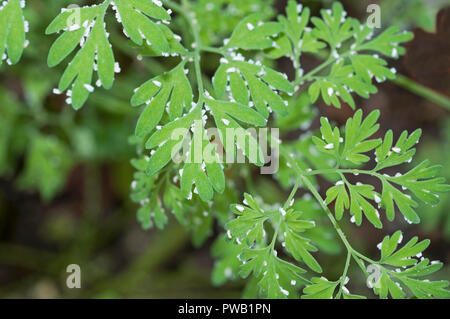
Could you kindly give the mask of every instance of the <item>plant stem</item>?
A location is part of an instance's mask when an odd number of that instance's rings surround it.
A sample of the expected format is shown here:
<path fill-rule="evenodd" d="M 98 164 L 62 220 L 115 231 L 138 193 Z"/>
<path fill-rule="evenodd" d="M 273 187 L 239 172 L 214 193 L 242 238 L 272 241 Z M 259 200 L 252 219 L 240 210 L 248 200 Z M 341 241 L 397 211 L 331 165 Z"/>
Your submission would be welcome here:
<path fill-rule="evenodd" d="M 306 187 L 313 195 L 326 214 L 339 236 L 346 248 L 348 253 L 352 256 L 364 272 L 367 274 L 364 267 L 361 263 L 360 258 L 368 262 L 374 264 L 378 263 L 365 256 L 356 251 L 351 245 L 348 241 L 344 233 L 340 227 L 336 220 L 321 196 L 306 176 L 305 172 L 300 168 L 295 160 L 289 156 L 289 152 L 281 145 L 279 145 L 280 150 L 280 154 L 284 157 L 286 161 L 290 163 L 295 172 Z M 334 169 L 333 172 L 337 172 Z"/>
<path fill-rule="evenodd" d="M 272 254 L 273 253 L 275 249 L 275 245 L 277 241 L 277 238 L 280 226 L 280 222 L 279 222 L 277 227 L 274 230 L 274 232 L 270 246 L 270 250 Z"/>
<path fill-rule="evenodd" d="M 102 11 L 103 11 L 102 13 L 104 16 L 106 12 L 110 5 L 113 0 L 105 0 L 101 5 L 103 6 Z"/>
<path fill-rule="evenodd" d="M 304 172 L 305 177 L 306 176 L 320 175 L 335 174 L 361 174 L 373 176 L 381 179 L 384 177 L 388 178 L 378 173 L 373 170 L 369 170 L 349 169 L 342 169 L 336 168 L 338 169 L 328 169 L 314 170 L 306 172 Z"/>
<path fill-rule="evenodd" d="M 397 85 L 402 87 L 416 94 L 437 104 L 449 110 L 450 110 L 450 99 L 444 95 L 438 93 L 416 82 L 405 76 L 398 74 L 396 78 L 392 81 Z"/>
<path fill-rule="evenodd" d="M 163 2 L 166 6 L 171 8 L 178 13 L 184 17 L 190 28 L 194 37 L 194 41 L 192 44 L 194 48 L 193 56 L 194 62 L 195 71 L 198 85 L 198 100 L 197 104 L 201 104 L 204 99 L 204 87 L 201 67 L 200 63 L 202 46 L 198 27 L 197 26 L 197 21 L 194 12 L 190 10 L 189 2 L 185 1 L 180 5 L 170 0 L 163 0 Z"/>
<path fill-rule="evenodd" d="M 342 293 L 343 289 L 344 288 L 346 279 L 352 255 L 348 250 L 347 255 L 346 262 L 343 273 L 340 280 L 340 289 L 337 295 L 336 294 L 336 299 L 339 299 Z"/>
<path fill-rule="evenodd" d="M 296 183 L 290 194 L 283 207 L 285 209 L 287 209 L 288 208 L 291 201 L 294 197 L 297 191 L 300 186 L 301 182 L 300 178 L 298 178 Z"/>
<path fill-rule="evenodd" d="M 309 72 L 305 75 L 296 80 L 296 84 L 299 84 L 305 81 L 307 81 L 314 77 L 313 76 L 327 67 L 338 60 L 338 58 L 334 58 L 334 57 L 330 55 L 327 60 L 314 69 Z M 350 52 L 346 52 L 339 57 L 340 59 L 344 59 L 350 55 Z"/>
<path fill-rule="evenodd" d="M 162 1 L 166 7 L 168 7 L 172 9 L 178 13 L 184 16 L 186 15 L 186 12 L 185 12 L 183 7 L 179 4 L 171 0 L 162 0 Z"/>
<path fill-rule="evenodd" d="M 209 46 L 203 46 L 203 45 L 199 47 L 201 50 L 206 52 L 215 53 L 220 55 L 229 56 L 229 54 L 224 50 L 220 48 L 217 48 Z"/>

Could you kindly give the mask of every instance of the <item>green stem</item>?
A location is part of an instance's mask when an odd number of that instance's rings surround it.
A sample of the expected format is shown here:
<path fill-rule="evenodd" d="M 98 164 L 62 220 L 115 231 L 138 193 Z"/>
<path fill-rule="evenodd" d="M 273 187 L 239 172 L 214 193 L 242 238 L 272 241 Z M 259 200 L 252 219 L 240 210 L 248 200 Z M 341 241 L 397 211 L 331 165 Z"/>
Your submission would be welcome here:
<path fill-rule="evenodd" d="M 301 67 L 300 62 L 300 52 L 297 51 L 299 50 L 294 50 L 293 57 L 293 62 L 295 74 L 294 86 L 296 86 L 300 84 L 301 83 L 301 79 L 299 71 Z"/>
<path fill-rule="evenodd" d="M 450 99 L 444 95 L 438 93 L 416 82 L 405 76 L 398 74 L 396 78 L 392 81 L 397 85 L 402 87 L 416 94 L 437 104 L 449 110 L 450 110 Z"/>
<path fill-rule="evenodd" d="M 348 250 L 347 255 L 346 262 L 343 273 L 340 280 L 340 289 L 337 295 L 336 294 L 336 299 L 339 299 L 343 291 L 343 287 L 345 286 L 345 283 L 349 267 L 352 255 Z"/>
<path fill-rule="evenodd" d="M 198 85 L 198 100 L 197 104 L 201 104 L 204 99 L 204 86 L 203 82 L 202 71 L 200 63 L 202 47 L 199 30 L 197 26 L 196 18 L 194 12 L 190 10 L 190 6 L 188 1 L 183 1 L 182 6 L 170 0 L 163 0 L 164 4 L 178 13 L 183 16 L 192 32 L 194 39 L 193 46 L 194 48 L 193 55 L 195 71 Z"/>
<path fill-rule="evenodd" d="M 252 193 L 256 193 L 257 192 L 255 187 L 253 179 L 251 175 L 251 171 L 250 167 L 245 166 L 245 170 L 243 176 L 244 174 L 244 178 L 246 185 L 247 189 Z M 236 167 L 238 166 L 233 166 Z"/>
<path fill-rule="evenodd" d="M 225 50 L 221 48 L 217 48 L 209 46 L 203 46 L 203 45 L 198 48 L 203 51 L 217 54 L 229 57 L 230 55 Z"/>
<path fill-rule="evenodd" d="M 287 209 L 288 208 L 291 201 L 294 197 L 296 193 L 300 186 L 301 182 L 300 178 L 298 178 L 296 183 L 290 194 L 283 207 L 285 209 Z"/>
<path fill-rule="evenodd" d="M 171 0 L 163 0 L 161 1 L 165 4 L 163 5 L 172 9 L 178 13 L 184 16 L 186 15 L 186 12 L 185 12 L 183 7 L 179 4 Z"/>
<path fill-rule="evenodd" d="M 313 195 L 326 214 L 339 236 L 346 248 L 348 253 L 352 256 L 361 268 L 367 274 L 364 267 L 361 263 L 360 258 L 368 262 L 374 264 L 378 263 L 365 256 L 356 251 L 351 245 L 348 241 L 344 233 L 340 227 L 336 220 L 321 196 L 306 176 L 305 172 L 300 168 L 295 160 L 289 156 L 289 152 L 281 145 L 279 145 L 280 153 L 285 159 L 289 163 L 290 163 L 295 172 L 306 187 Z"/>
<path fill-rule="evenodd" d="M 275 228 L 273 238 L 272 236 L 272 240 L 270 246 L 271 254 L 274 251 L 276 242 L 277 240 L 277 238 L 279 230 L 279 223 L 278 226 Z"/>
<path fill-rule="evenodd" d="M 305 81 L 307 81 L 313 78 L 313 76 L 321 71 L 333 63 L 334 63 L 338 60 L 337 59 L 330 55 L 328 59 L 317 67 L 301 77 L 296 80 L 296 84 L 299 84 Z M 343 59 L 349 56 L 351 52 L 348 52 L 343 54 L 339 57 Z"/>
<path fill-rule="evenodd" d="M 111 3 L 114 0 L 106 0 L 101 4 L 103 7 L 103 13 L 102 11 L 103 15 L 105 15 L 106 11 L 109 7 Z"/>
<path fill-rule="evenodd" d="M 378 173 L 373 170 L 368 170 L 350 169 L 346 169 L 332 168 L 334 169 L 329 169 L 313 170 L 303 173 L 307 176 L 320 175 L 339 174 L 360 174 L 373 176 L 379 178 L 388 177 L 386 176 L 381 175 L 383 174 Z"/>
<path fill-rule="evenodd" d="M 295 73 L 295 78 L 293 84 L 295 86 L 299 85 L 301 81 L 300 80 L 300 75 L 299 71 L 301 67 L 300 62 L 301 51 L 298 47 L 298 42 L 293 39 L 289 37 L 291 44 L 292 49 L 290 57 L 291 57 Z"/>

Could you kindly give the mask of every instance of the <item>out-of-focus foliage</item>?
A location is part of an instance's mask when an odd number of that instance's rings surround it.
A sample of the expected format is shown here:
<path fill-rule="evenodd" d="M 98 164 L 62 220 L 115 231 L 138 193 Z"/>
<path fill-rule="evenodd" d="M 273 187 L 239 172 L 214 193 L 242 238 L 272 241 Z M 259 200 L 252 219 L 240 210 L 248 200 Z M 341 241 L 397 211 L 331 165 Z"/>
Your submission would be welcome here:
<path fill-rule="evenodd" d="M 128 125 L 123 125 L 135 120 L 135 115 L 126 100 L 129 96 L 126 90 L 129 84 L 119 84 L 117 91 L 109 95 L 99 92 L 93 95 L 91 102 L 95 109 L 79 115 L 69 109 L 61 108 L 62 100 L 52 94 L 52 89 L 55 84 L 55 74 L 42 63 L 42 57 L 47 54 L 51 39 L 41 35 L 54 12 L 60 11 L 61 6 L 71 4 L 70 0 L 47 4 L 45 12 L 46 20 L 40 14 L 42 2 L 34 1 L 27 4 L 23 12 L 32 27 L 28 37 L 32 44 L 40 42 L 40 46 L 30 45 L 24 52 L 23 62 L 16 65 L 13 72 L 7 73 L 6 65 L 2 66 L 3 79 L 4 84 L 0 96 L 2 107 L 0 111 L 1 130 L 0 145 L 0 172 L 5 176 L 20 175 L 16 184 L 23 188 L 37 190 L 41 193 L 41 197 L 47 201 L 52 199 L 65 185 L 68 175 L 75 163 L 93 160 L 99 161 L 107 159 L 129 158 L 132 153 L 132 147 L 126 142 L 130 134 Z M 25 165 L 19 165 L 22 157 Z M 43 77 L 43 73 L 48 75 Z"/>
<path fill-rule="evenodd" d="M 198 18 L 201 40 L 204 45 L 217 45 L 233 31 L 236 25 L 240 22 L 242 18 L 252 13 L 258 12 L 262 14 L 264 20 L 272 18 L 275 14 L 275 10 L 273 6 L 274 2 L 273 0 L 260 1 L 261 0 L 249 0 L 245 1 L 235 0 L 200 0 L 193 3 L 192 10 Z"/>
<path fill-rule="evenodd" d="M 450 204 L 450 198 L 446 193 L 441 196 L 441 202 L 434 207 L 433 208 L 425 207 L 421 205 L 418 210 L 419 215 L 422 221 L 421 225 L 425 230 L 430 232 L 436 229 L 442 229 L 447 241 L 450 241 L 450 217 L 448 213 L 448 208 Z M 447 120 L 442 127 L 442 140 L 437 140 L 429 138 L 424 141 L 424 145 L 418 154 L 418 160 L 429 159 L 434 162 L 439 163 L 448 163 L 450 160 L 450 151 L 448 147 L 442 147 L 442 145 L 448 145 L 450 142 L 450 124 Z M 442 175 L 448 179 L 450 176 L 449 170 L 443 170 Z"/>
<path fill-rule="evenodd" d="M 9 0 L 1 2 L 0 7 L 0 66 L 5 59 L 8 65 L 15 64 L 20 60 L 24 49 L 28 44 L 25 38 L 25 34 L 29 31 L 28 21 L 25 20 L 22 11 L 25 6 L 25 1 L 17 0 Z"/>
<path fill-rule="evenodd" d="M 435 21 L 434 17 L 440 8 L 448 4 L 446 0 L 436 0 L 432 1 L 422 0 L 398 0 L 394 1 L 384 0 L 380 4 L 382 13 L 382 18 L 383 23 L 389 23 L 396 24 L 402 27 L 407 27 L 411 25 L 422 28 L 428 31 L 431 31 L 435 29 Z"/>
<path fill-rule="evenodd" d="M 29 141 L 30 145 L 27 150 L 25 166 L 25 170 L 19 180 L 19 184 L 23 187 L 39 189 L 43 199 L 48 200 L 52 198 L 63 186 L 66 180 L 67 174 L 72 167 L 73 161 L 70 151 L 66 145 L 55 137 L 51 136 L 40 136 L 36 133 Z"/>

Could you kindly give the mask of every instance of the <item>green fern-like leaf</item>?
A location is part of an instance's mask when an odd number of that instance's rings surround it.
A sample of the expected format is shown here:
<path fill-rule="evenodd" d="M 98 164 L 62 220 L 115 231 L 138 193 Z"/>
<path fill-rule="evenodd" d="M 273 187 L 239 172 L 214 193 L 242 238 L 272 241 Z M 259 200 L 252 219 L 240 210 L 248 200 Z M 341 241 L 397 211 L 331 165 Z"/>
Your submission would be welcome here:
<path fill-rule="evenodd" d="M 373 84 L 373 79 L 379 82 L 395 78 L 396 70 L 387 68 L 387 62 L 376 54 L 381 54 L 388 57 L 397 58 L 406 51 L 399 44 L 408 41 L 413 37 L 410 33 L 401 33 L 395 28 L 390 28 L 373 39 L 373 31 L 368 25 L 362 25 L 355 19 L 347 18 L 347 14 L 339 2 L 334 2 L 331 10 L 321 10 L 322 18 L 314 17 L 310 18 L 310 11 L 294 1 L 290 0 L 286 9 L 286 16 L 280 16 L 279 21 L 284 27 L 269 53 L 272 57 L 276 58 L 286 55 L 292 59 L 294 66 L 298 67 L 295 84 L 302 84 L 306 81 L 312 82 L 308 89 L 313 103 L 321 96 L 326 104 L 341 108 L 341 100 L 353 107 L 356 107 L 352 94 L 354 92 L 362 97 L 367 98 L 378 91 Z M 303 52 L 317 52 L 324 48 L 329 48 L 329 58 L 319 67 L 306 75 L 300 67 L 300 59 Z M 308 26 L 310 19 L 314 28 Z"/>
<path fill-rule="evenodd" d="M 105 18 L 108 9 L 113 2 L 106 0 L 100 4 L 78 8 L 71 8 L 63 10 L 46 29 L 46 34 L 63 32 L 51 47 L 48 57 L 48 66 L 53 67 L 63 62 L 74 50 L 79 49 L 65 70 L 57 88 L 54 92 L 59 94 L 67 90 L 67 103 L 72 105 L 75 109 L 80 109 L 97 86 L 109 89 L 113 86 L 115 74 L 121 71 L 119 64 L 115 60 L 113 50 L 108 38 L 109 34 L 106 29 Z M 165 9 L 151 1 L 126 1 L 120 0 L 113 3 L 117 20 L 123 25 L 124 31 L 135 44 L 140 45 L 145 41 L 163 52 L 169 51 L 169 44 L 162 29 L 153 20 L 171 19 L 169 14 Z M 94 85 L 93 74 L 95 70 L 98 77 Z"/>
<path fill-rule="evenodd" d="M 284 298 L 296 296 L 298 286 L 308 282 L 302 275 L 305 270 L 278 257 L 275 247 L 276 242 L 280 240 L 282 249 L 297 260 L 304 263 L 314 271 L 321 272 L 322 268 L 310 253 L 318 250 L 305 235 L 307 231 L 317 226 L 314 221 L 303 219 L 303 213 L 292 208 L 272 207 L 263 208 L 261 204 L 250 194 L 245 194 L 243 204 L 232 205 L 232 211 L 239 216 L 226 224 L 227 231 L 227 237 L 241 247 L 239 258 L 242 262 L 240 269 L 240 275 L 245 278 L 251 275 L 258 280 L 260 295 L 269 298 Z M 269 225 L 277 230 L 270 244 L 266 242 L 267 235 L 265 227 Z"/>
<path fill-rule="evenodd" d="M 388 294 L 395 298 L 403 298 L 407 295 L 403 287 L 407 287 L 412 294 L 418 298 L 427 299 L 435 297 L 440 298 L 449 298 L 450 291 L 445 288 L 449 285 L 449 281 L 433 281 L 423 278 L 432 274 L 442 268 L 442 263 L 437 261 L 431 262 L 422 256 L 423 251 L 429 246 L 430 240 L 424 240 L 419 242 L 417 237 L 413 238 L 398 250 L 398 245 L 402 242 L 403 236 L 402 231 L 398 231 L 391 236 L 386 236 L 379 245 L 381 252 L 381 257 L 378 265 L 381 269 L 381 276 L 373 285 L 374 292 L 382 298 L 387 298 Z M 394 270 L 392 267 L 402 267 Z"/>
<path fill-rule="evenodd" d="M 340 174 L 343 179 L 327 190 L 326 205 L 335 201 L 335 212 L 337 219 L 341 219 L 345 210 L 349 210 L 353 221 L 359 226 L 362 221 L 362 212 L 375 227 L 382 228 L 378 209 L 383 208 L 389 220 L 393 220 L 395 216 L 394 202 L 408 223 L 419 223 L 420 219 L 414 209 L 419 205 L 406 191 L 410 192 L 425 203 L 434 204 L 439 203 L 439 194 L 450 191 L 450 186 L 445 184 L 445 179 L 436 176 L 440 173 L 440 166 L 430 166 L 429 162 L 425 161 L 405 174 L 398 173 L 393 177 L 382 172 L 383 169 L 410 162 L 415 152 L 414 146 L 420 138 L 421 131 L 417 130 L 408 136 L 408 132 L 403 132 L 394 147 L 392 131 L 388 131 L 383 139 L 368 139 L 380 128 L 376 122 L 379 116 L 379 111 L 374 111 L 362 121 L 362 111 L 358 110 L 353 117 L 347 121 L 343 138 L 338 127 L 333 129 L 327 119 L 321 118 L 321 127 L 322 139 L 313 136 L 313 141 L 319 151 L 335 159 L 337 163 L 341 163 L 339 168 L 335 169 L 335 173 Z M 353 185 L 345 178 L 344 173 L 364 174 L 371 175 L 379 179 L 382 185 L 381 195 L 375 191 L 373 186 L 360 184 Z M 369 161 L 370 157 L 366 154 L 375 149 L 376 167 L 372 170 L 345 169 L 345 164 L 360 165 Z M 395 185 L 402 187 L 401 191 Z"/>
<path fill-rule="evenodd" d="M 24 48 L 28 45 L 28 43 L 25 37 L 28 30 L 28 24 L 23 15 L 23 9 L 25 6 L 25 0 L 7 0 L 0 4 L 0 66 L 5 59 L 8 64 L 17 64 L 23 53 Z"/>

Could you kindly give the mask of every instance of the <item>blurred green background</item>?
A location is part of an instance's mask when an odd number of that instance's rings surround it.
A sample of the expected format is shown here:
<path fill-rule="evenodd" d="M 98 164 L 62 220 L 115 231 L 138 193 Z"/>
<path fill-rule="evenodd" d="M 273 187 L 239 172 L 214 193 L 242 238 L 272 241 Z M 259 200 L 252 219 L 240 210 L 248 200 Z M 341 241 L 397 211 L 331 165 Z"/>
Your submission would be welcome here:
<path fill-rule="evenodd" d="M 169 68 L 174 60 L 155 58 L 137 59 L 137 50 L 130 45 L 114 23 L 110 23 L 111 41 L 123 70 L 111 91 L 97 90 L 82 109 L 76 112 L 64 103 L 64 96 L 52 95 L 62 68 L 48 69 L 45 58 L 55 37 L 43 35 L 45 28 L 62 8 L 74 3 L 81 5 L 91 1 L 33 0 L 26 3 L 25 15 L 30 24 L 29 44 L 20 63 L 14 66 L 1 65 L 0 70 L 0 298 L 113 298 L 240 298 L 245 283 L 238 281 L 218 287 L 210 283 L 214 260 L 211 256 L 211 245 L 221 229 L 216 225 L 202 238 L 193 238 L 172 217 L 165 231 L 144 231 L 136 220 L 137 205 L 128 198 L 134 170 L 130 162 L 137 152 L 130 140 L 140 110 L 129 107 L 129 100 L 134 88 L 155 75 Z M 443 175 L 450 179 L 450 122 L 448 115 L 450 92 L 450 9 L 439 10 L 450 5 L 450 1 L 426 0 L 383 0 L 379 1 L 342 1 L 350 15 L 364 20 L 368 15 L 366 8 L 371 2 L 381 5 L 383 27 L 395 24 L 415 32 L 416 38 L 407 45 L 407 54 L 398 61 L 390 61 L 402 75 L 397 81 L 379 85 L 379 92 L 368 100 L 359 99 L 357 105 L 364 109 L 380 108 L 382 131 L 392 128 L 396 134 L 406 129 L 410 131 L 420 127 L 424 130 L 416 161 L 428 158 L 434 163 L 443 165 Z M 376 245 L 384 235 L 401 228 L 409 238 L 415 234 L 433 241 L 428 251 L 430 260 L 439 259 L 448 265 L 450 261 L 450 196 L 442 196 L 442 202 L 436 207 L 420 207 L 419 212 L 423 224 L 407 227 L 404 222 L 385 223 L 385 230 L 374 230 L 371 226 L 356 228 L 343 220 L 343 227 L 356 247 L 369 256 L 377 256 Z M 202 42 L 213 45 L 219 43 L 226 37 L 241 18 L 254 11 L 261 11 L 271 17 L 284 10 L 285 1 L 198 0 L 194 2 L 195 11 L 201 16 Z M 243 191 L 251 189 L 270 202 L 283 201 L 288 193 L 270 176 L 258 176 L 258 169 L 236 164 L 226 175 L 235 185 L 221 198 L 223 213 L 227 217 L 228 205 L 241 198 Z M 311 107 L 302 101 L 298 106 L 315 116 L 312 127 L 317 129 L 317 115 L 325 115 L 341 125 L 353 113 L 349 107 L 338 110 L 319 104 Z M 319 262 L 325 266 L 327 278 L 338 278 L 345 258 L 337 248 L 319 255 Z M 73 263 L 82 266 L 82 289 L 68 289 L 65 284 L 67 276 L 66 266 Z M 363 275 L 355 268 L 355 275 L 349 285 L 351 291 L 360 292 L 366 290 Z M 317 14 L 321 7 L 329 8 L 333 1 L 301 1 Z M 281 124 L 288 131 L 301 132 L 301 121 Z M 203 62 L 205 70 L 212 73 L 217 62 L 207 57 Z M 317 57 L 311 56 L 304 59 L 304 68 L 317 63 Z M 292 68 L 288 61 L 279 61 L 278 67 L 284 71 Z M 450 266 L 437 273 L 442 278 L 450 278 Z M 214 2 L 216 10 L 206 10 L 208 2 Z M 182 22 L 175 20 L 174 25 L 183 31 Z"/>

